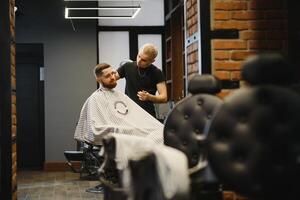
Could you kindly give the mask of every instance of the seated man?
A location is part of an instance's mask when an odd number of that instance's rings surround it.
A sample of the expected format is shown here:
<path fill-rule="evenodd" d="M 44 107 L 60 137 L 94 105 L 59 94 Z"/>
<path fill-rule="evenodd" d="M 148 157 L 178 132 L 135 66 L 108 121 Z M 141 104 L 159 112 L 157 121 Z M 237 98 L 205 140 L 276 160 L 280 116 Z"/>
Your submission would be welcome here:
<path fill-rule="evenodd" d="M 94 70 L 96 79 L 100 86 L 85 102 L 81 111 L 80 116 L 75 132 L 75 139 L 81 141 L 87 142 L 96 145 L 101 145 L 103 137 L 109 134 L 124 134 L 144 137 L 150 139 L 158 144 L 163 144 L 163 125 L 157 120 L 141 108 L 137 104 L 124 94 L 113 89 L 117 86 L 116 77 L 116 73 L 110 65 L 105 63 L 97 65 Z"/>

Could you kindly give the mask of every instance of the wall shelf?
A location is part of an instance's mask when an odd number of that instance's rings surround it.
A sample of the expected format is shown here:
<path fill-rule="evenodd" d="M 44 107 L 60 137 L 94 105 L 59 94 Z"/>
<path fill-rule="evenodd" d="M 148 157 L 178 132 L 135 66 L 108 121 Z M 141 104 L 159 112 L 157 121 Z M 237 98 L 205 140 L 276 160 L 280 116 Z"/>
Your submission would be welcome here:
<path fill-rule="evenodd" d="M 165 47 L 166 45 L 165 52 L 166 57 L 165 64 L 166 68 L 165 68 L 167 84 L 168 96 L 169 101 L 177 101 L 184 97 L 185 93 L 184 88 L 185 88 L 184 83 L 185 79 L 183 78 L 185 74 L 185 67 L 184 39 L 184 6 L 182 0 L 165 0 Z"/>

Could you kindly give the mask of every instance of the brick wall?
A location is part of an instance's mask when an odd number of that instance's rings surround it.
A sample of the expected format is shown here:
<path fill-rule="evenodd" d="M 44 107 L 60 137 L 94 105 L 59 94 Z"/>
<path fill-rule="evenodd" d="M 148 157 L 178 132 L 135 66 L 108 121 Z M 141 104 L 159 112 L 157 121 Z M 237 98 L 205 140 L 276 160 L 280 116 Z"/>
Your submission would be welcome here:
<path fill-rule="evenodd" d="M 239 38 L 235 39 L 218 39 L 212 40 L 212 50 L 211 54 L 212 58 L 212 70 L 214 75 L 223 80 L 241 80 L 241 70 L 243 62 L 248 56 L 262 52 L 270 51 L 274 52 L 287 51 L 287 12 L 285 2 L 284 0 L 213 0 L 211 3 L 211 24 L 212 30 L 219 29 L 237 29 L 239 33 Z M 231 92 L 227 90 L 223 90 L 221 96 L 225 96 Z"/>
<path fill-rule="evenodd" d="M 15 200 L 17 199 L 17 146 L 16 142 L 17 132 L 17 118 L 16 113 L 17 115 L 16 104 L 16 62 L 15 57 L 16 53 L 15 40 L 15 11 L 14 13 L 15 0 L 10 0 L 10 24 L 11 46 L 11 56 L 10 60 L 11 66 L 11 88 L 12 92 L 11 99 L 11 118 L 12 123 L 11 127 L 12 147 L 12 177 L 12 199 Z"/>
<path fill-rule="evenodd" d="M 284 0 L 211 0 L 210 22 L 203 22 L 211 24 L 211 30 L 222 29 L 237 29 L 240 36 L 236 39 L 215 39 L 211 41 L 211 52 L 212 74 L 223 80 L 228 80 L 241 81 L 241 71 L 243 62 L 248 56 L 262 52 L 286 52 L 288 48 L 287 43 L 287 10 Z M 186 5 L 186 25 L 187 39 L 198 31 L 198 5 L 197 0 L 187 0 Z M 187 62 L 188 80 L 195 74 L 199 73 L 198 68 L 198 40 L 187 47 Z M 225 191 L 223 195 L 224 200 L 241 200 L 247 199 L 231 191 Z M 223 90 L 218 96 L 224 97 L 230 94 L 231 90 Z"/>
<path fill-rule="evenodd" d="M 186 31 L 187 37 L 186 39 L 194 35 L 194 34 L 198 32 L 198 4 L 197 0 L 187 0 L 186 3 Z M 194 41 L 196 42 L 190 44 L 187 48 L 186 50 L 187 56 L 187 77 L 189 81 L 193 75 L 199 73 L 198 64 L 198 41 Z"/>

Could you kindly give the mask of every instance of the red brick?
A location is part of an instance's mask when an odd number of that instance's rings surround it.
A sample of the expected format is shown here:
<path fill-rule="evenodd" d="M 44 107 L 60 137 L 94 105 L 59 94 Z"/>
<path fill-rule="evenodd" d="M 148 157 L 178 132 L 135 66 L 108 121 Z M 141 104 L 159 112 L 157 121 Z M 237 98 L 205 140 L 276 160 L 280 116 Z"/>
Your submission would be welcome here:
<path fill-rule="evenodd" d="M 217 60 L 228 60 L 230 56 L 230 55 L 229 51 L 214 51 L 213 54 L 214 59 Z"/>
<path fill-rule="evenodd" d="M 198 42 L 196 42 L 192 43 L 189 47 L 188 45 L 187 52 L 188 55 L 193 52 L 198 50 Z"/>
<path fill-rule="evenodd" d="M 257 52 L 255 51 L 233 51 L 231 54 L 231 59 L 237 61 L 244 60 L 248 57 L 252 55 L 257 54 Z"/>
<path fill-rule="evenodd" d="M 16 90 L 16 78 L 13 76 L 11 76 L 11 89 Z"/>
<path fill-rule="evenodd" d="M 224 191 L 223 194 L 223 200 L 234 200 L 235 198 L 235 193 L 230 191 Z M 224 91 L 226 95 L 227 92 L 227 95 L 229 90 L 225 90 L 223 91 L 222 89 L 223 93 Z"/>
<path fill-rule="evenodd" d="M 191 0 L 191 4 L 193 5 L 197 3 L 197 0 Z"/>
<path fill-rule="evenodd" d="M 215 71 L 214 75 L 219 79 L 222 80 L 230 80 L 230 72 L 228 71 Z"/>
<path fill-rule="evenodd" d="M 188 19 L 196 14 L 196 10 L 192 7 L 191 8 L 187 10 L 187 19 Z"/>
<path fill-rule="evenodd" d="M 247 40 L 252 39 L 257 39 L 255 40 L 261 39 L 265 39 L 265 32 L 263 31 L 242 31 L 240 34 L 240 38 L 243 39 Z"/>
<path fill-rule="evenodd" d="M 15 125 L 17 124 L 17 119 L 16 115 L 12 115 L 12 124 Z"/>
<path fill-rule="evenodd" d="M 188 10 L 191 6 L 192 5 L 190 0 L 188 0 L 186 3 L 186 7 Z"/>
<path fill-rule="evenodd" d="M 11 56 L 10 61 L 11 61 L 11 65 L 14 65 L 15 67 L 15 56 Z"/>
<path fill-rule="evenodd" d="M 198 20 L 197 15 L 195 15 L 193 16 L 187 20 L 187 27 L 189 28 L 193 26 L 193 25 L 197 23 Z"/>
<path fill-rule="evenodd" d="M 232 19 L 241 20 L 246 20 L 263 19 L 264 17 L 264 12 L 260 11 L 234 11 L 236 12 L 232 12 L 232 16 L 231 17 Z"/>
<path fill-rule="evenodd" d="M 231 74 L 231 80 L 241 80 L 241 71 L 232 71 Z"/>
<path fill-rule="evenodd" d="M 200 73 L 197 71 L 195 72 L 191 72 L 193 73 L 188 74 L 187 79 L 188 77 L 188 81 L 189 81 L 196 75 Z"/>
<path fill-rule="evenodd" d="M 216 2 L 214 6 L 214 9 L 217 10 L 246 10 L 247 8 L 247 2 Z"/>
<path fill-rule="evenodd" d="M 199 63 L 196 63 L 188 65 L 188 71 L 187 69 L 188 73 L 188 74 L 195 73 L 199 71 L 198 64 Z"/>
<path fill-rule="evenodd" d="M 11 106 L 11 112 L 12 114 L 16 114 L 17 112 L 16 106 L 17 105 L 13 104 Z"/>
<path fill-rule="evenodd" d="M 197 23 L 198 21 L 197 15 L 193 15 L 195 16 L 192 16 L 190 20 L 191 20 L 191 25 L 193 25 Z"/>
<path fill-rule="evenodd" d="M 213 27 L 213 29 L 232 29 L 245 30 L 249 28 L 248 22 L 244 21 L 215 21 Z"/>
<path fill-rule="evenodd" d="M 214 19 L 217 20 L 226 20 L 230 19 L 230 16 L 228 11 L 215 11 L 214 14 Z"/>
<path fill-rule="evenodd" d="M 214 64 L 214 69 L 217 70 L 225 70 L 232 71 L 241 70 L 242 62 L 237 62 L 221 61 L 215 61 Z"/>
<path fill-rule="evenodd" d="M 187 21 L 187 26 L 188 28 L 191 27 L 192 23 L 192 18 L 189 18 Z"/>
<path fill-rule="evenodd" d="M 12 125 L 12 131 L 11 129 L 12 133 L 12 136 L 16 136 L 17 132 L 17 126 L 16 125 Z"/>
<path fill-rule="evenodd" d="M 188 28 L 188 32 L 190 36 L 197 32 L 198 30 L 198 26 L 199 25 L 195 24 L 194 25 Z"/>
<path fill-rule="evenodd" d="M 244 41 L 240 41 L 224 40 L 217 40 L 213 41 L 213 49 L 218 50 L 224 50 L 229 49 L 227 50 L 242 49 L 246 49 L 247 47 L 247 43 Z"/>
<path fill-rule="evenodd" d="M 16 68 L 15 64 L 11 64 L 11 76 L 16 77 L 16 73 L 15 66 Z"/>
<path fill-rule="evenodd" d="M 16 55 L 16 48 L 14 44 L 11 44 L 10 47 L 11 53 L 12 55 Z"/>
<path fill-rule="evenodd" d="M 12 95 L 11 96 L 11 102 L 12 104 L 16 104 L 16 95 L 14 94 Z"/>
<path fill-rule="evenodd" d="M 187 63 L 190 64 L 194 63 L 198 61 L 198 56 L 197 52 L 192 52 L 194 53 L 189 54 L 187 58 Z"/>

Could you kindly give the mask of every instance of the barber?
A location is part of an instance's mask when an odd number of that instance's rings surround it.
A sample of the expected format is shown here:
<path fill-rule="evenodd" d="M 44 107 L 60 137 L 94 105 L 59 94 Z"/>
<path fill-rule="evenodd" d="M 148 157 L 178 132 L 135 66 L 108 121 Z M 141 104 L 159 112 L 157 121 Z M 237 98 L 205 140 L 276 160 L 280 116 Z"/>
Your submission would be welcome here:
<path fill-rule="evenodd" d="M 166 86 L 165 79 L 161 70 L 152 64 L 157 56 L 158 52 L 157 48 L 153 44 L 147 43 L 142 46 L 139 51 L 137 55 L 136 61 L 127 62 L 119 67 L 117 70 L 116 77 L 117 79 L 124 78 L 126 79 L 125 93 L 134 101 L 141 107 L 154 117 L 156 117 L 156 111 L 155 113 L 154 103 L 163 103 L 167 102 L 167 91 Z"/>

